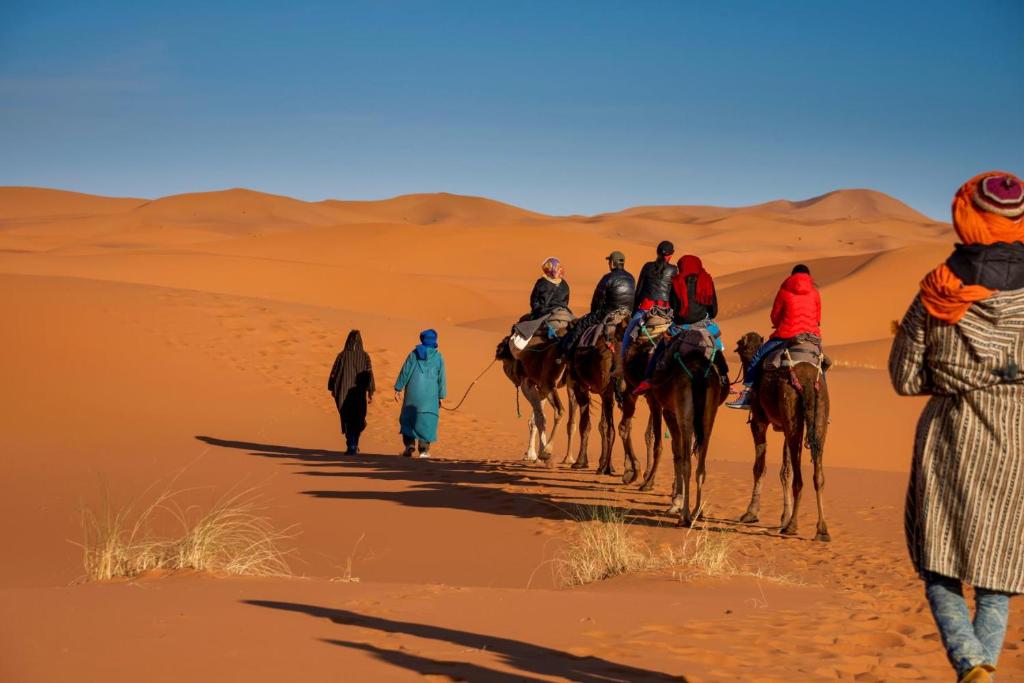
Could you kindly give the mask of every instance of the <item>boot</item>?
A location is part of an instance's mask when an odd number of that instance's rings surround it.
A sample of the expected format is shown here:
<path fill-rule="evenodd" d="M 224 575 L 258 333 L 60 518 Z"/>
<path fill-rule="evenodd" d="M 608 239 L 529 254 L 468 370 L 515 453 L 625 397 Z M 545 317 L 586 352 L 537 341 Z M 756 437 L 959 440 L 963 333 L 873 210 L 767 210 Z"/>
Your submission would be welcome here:
<path fill-rule="evenodd" d="M 736 399 L 725 404 L 727 407 L 735 409 L 744 409 L 748 410 L 751 408 L 752 398 L 752 392 L 750 388 L 744 388 Z"/>
<path fill-rule="evenodd" d="M 632 394 L 638 397 L 644 394 L 652 388 L 650 381 L 645 379 L 633 390 Z"/>
<path fill-rule="evenodd" d="M 974 667 L 967 672 L 959 679 L 959 683 L 988 683 L 993 680 L 990 674 L 995 672 L 995 668 L 990 665 L 985 664 Z"/>

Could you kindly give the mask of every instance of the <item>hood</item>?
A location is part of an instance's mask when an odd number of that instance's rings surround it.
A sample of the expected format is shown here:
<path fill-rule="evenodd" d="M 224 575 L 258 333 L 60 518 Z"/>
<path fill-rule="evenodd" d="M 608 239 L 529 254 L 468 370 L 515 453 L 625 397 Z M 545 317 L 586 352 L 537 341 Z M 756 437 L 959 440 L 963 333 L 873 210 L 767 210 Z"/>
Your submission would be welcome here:
<path fill-rule="evenodd" d="M 414 347 L 414 352 L 419 360 L 426 360 L 439 352 L 437 348 L 419 344 Z"/>
<path fill-rule="evenodd" d="M 815 289 L 812 277 L 808 274 L 804 273 L 797 273 L 787 278 L 782 285 L 782 289 L 793 294 L 804 295 L 809 293 Z"/>

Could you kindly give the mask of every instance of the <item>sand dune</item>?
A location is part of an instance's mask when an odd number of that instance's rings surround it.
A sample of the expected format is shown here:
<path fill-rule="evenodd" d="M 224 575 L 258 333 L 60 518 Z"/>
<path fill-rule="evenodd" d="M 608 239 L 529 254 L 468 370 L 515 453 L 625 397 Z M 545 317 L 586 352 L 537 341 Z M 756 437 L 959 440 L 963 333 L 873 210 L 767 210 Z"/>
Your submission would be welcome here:
<path fill-rule="evenodd" d="M 843 190 L 804 201 L 779 201 L 746 208 L 639 207 L 597 216 L 549 216 L 482 198 L 445 194 L 406 195 L 382 201 L 308 201 L 239 189 L 145 199 L 115 199 L 33 188 L 0 188 L 0 335 L 5 457 L 0 466 L 7 493 L 0 500 L 0 532 L 14 561 L 0 564 L 0 678 L 21 681 L 65 680 L 86 671 L 111 681 L 222 678 L 267 681 L 307 674 L 321 678 L 345 671 L 353 680 L 628 681 L 826 681 L 941 680 L 948 671 L 901 544 L 902 497 L 919 401 L 894 397 L 884 370 L 891 321 L 910 303 L 921 276 L 951 250 L 950 226 L 927 219 L 893 198 L 867 190 Z M 749 494 L 752 447 L 744 414 L 726 412 L 715 429 L 708 482 L 708 528 L 727 531 L 736 563 L 755 576 L 681 577 L 666 570 L 571 590 L 558 589 L 550 565 L 575 524 L 566 513 L 579 504 L 610 505 L 632 514 L 637 532 L 655 546 L 678 543 L 683 532 L 665 524 L 670 464 L 665 462 L 651 494 L 587 472 L 552 471 L 520 463 L 526 429 L 512 385 L 494 368 L 478 382 L 460 412 L 444 413 L 435 462 L 397 459 L 396 407 L 387 390 L 421 328 L 437 327 L 448 363 L 451 405 L 491 361 L 496 342 L 524 308 L 541 259 L 558 254 L 566 264 L 576 312 L 584 312 L 609 250 L 621 249 L 635 272 L 664 238 L 703 256 L 718 282 L 727 345 L 749 329 L 768 331 L 768 311 L 777 288 L 797 260 L 810 264 L 823 294 L 826 342 L 838 365 L 828 380 L 834 408 L 825 458 L 832 545 L 780 539 L 772 527 L 782 508 L 777 477 L 767 478 L 761 526 L 736 525 Z M 294 542 L 294 570 L 309 580 L 217 579 L 196 575 L 68 588 L 81 573 L 79 504 L 132 500 L 171 480 L 186 491 L 184 502 L 201 506 L 237 485 L 260 487 L 274 521 L 302 530 Z M 341 456 L 336 412 L 324 387 L 333 356 L 349 327 L 362 328 L 379 382 L 361 457 Z M 1002 665 L 1008 680 L 1024 670 L 1018 625 Z M 813 501 L 805 489 L 802 535 L 812 528 Z M 351 560 L 361 583 L 335 583 Z M 776 472 L 781 445 L 772 433 L 768 461 Z"/>

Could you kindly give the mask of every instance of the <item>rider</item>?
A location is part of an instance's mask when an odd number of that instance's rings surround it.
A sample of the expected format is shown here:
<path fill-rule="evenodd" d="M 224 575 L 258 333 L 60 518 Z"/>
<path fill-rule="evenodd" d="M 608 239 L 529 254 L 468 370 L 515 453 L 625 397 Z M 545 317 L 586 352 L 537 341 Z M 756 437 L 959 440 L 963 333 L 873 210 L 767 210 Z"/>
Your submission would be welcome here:
<path fill-rule="evenodd" d="M 771 313 L 771 319 L 774 331 L 769 340 L 763 344 L 754 355 L 748 367 L 744 369 L 744 388 L 737 399 L 726 404 L 729 408 L 746 409 L 751 408 L 751 392 L 759 375 L 761 362 L 772 351 L 784 345 L 798 335 L 810 334 L 820 338 L 821 304 L 820 295 L 814 284 L 809 269 L 806 265 L 801 264 L 794 267 L 790 277 L 783 282 L 775 300 Z"/>
<path fill-rule="evenodd" d="M 569 309 L 570 288 L 564 277 L 564 269 L 558 258 L 550 257 L 542 263 L 542 276 L 536 281 L 530 296 L 531 312 L 521 318 L 520 322 L 542 318 L 559 309 Z"/>
<path fill-rule="evenodd" d="M 673 324 L 666 335 L 662 336 L 648 364 L 644 380 L 634 391 L 634 395 L 640 395 L 651 389 L 650 378 L 656 365 L 672 337 L 679 332 L 697 325 L 705 326 L 715 339 L 716 349 L 714 360 L 724 382 L 728 376 L 728 366 L 724 356 L 724 345 L 721 340 L 721 332 L 714 320 L 718 311 L 718 301 L 713 278 L 703 266 L 701 259 L 694 255 L 684 255 L 678 262 L 678 274 L 673 278 L 670 299 L 671 306 L 674 312 Z"/>
<path fill-rule="evenodd" d="M 620 309 L 632 310 L 635 291 L 635 279 L 625 268 L 625 255 L 619 251 L 614 251 L 607 257 L 609 272 L 604 275 L 595 287 L 589 313 L 575 321 L 566 334 L 560 340 L 558 348 L 558 362 L 561 363 L 565 353 L 575 345 L 579 338 L 590 327 L 601 323 L 613 312 Z"/>
<path fill-rule="evenodd" d="M 645 264 L 640 273 L 636 287 L 633 305 L 634 313 L 626 329 L 621 348 L 621 360 L 625 359 L 635 329 L 653 308 L 669 310 L 673 279 L 678 272 L 677 267 L 671 264 L 671 258 L 674 253 L 674 245 L 668 241 L 661 241 L 657 247 L 657 259 Z M 620 362 L 616 375 L 620 375 L 624 363 Z"/>

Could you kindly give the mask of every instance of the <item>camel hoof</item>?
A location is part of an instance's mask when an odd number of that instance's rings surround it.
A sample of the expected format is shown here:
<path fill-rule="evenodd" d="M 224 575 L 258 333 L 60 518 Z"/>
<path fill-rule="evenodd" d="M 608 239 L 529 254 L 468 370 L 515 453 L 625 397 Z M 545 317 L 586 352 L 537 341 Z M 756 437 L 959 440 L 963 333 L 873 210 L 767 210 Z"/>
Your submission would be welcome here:
<path fill-rule="evenodd" d="M 814 540 L 822 542 L 831 542 L 831 537 L 827 532 L 825 533 L 820 533 L 816 534 Z"/>
<path fill-rule="evenodd" d="M 639 476 L 638 472 L 634 469 L 630 470 L 625 470 L 622 475 L 622 483 L 628 485 L 633 483 L 637 480 Z"/>
<path fill-rule="evenodd" d="M 586 461 L 580 461 L 578 460 L 571 465 L 571 469 L 575 470 L 586 469 L 589 467 Z"/>
<path fill-rule="evenodd" d="M 643 492 L 648 492 L 654 489 L 653 482 L 649 482 L 645 481 L 638 489 Z"/>
<path fill-rule="evenodd" d="M 540 453 L 537 459 L 544 461 L 548 461 L 552 459 L 553 455 L 550 451 L 546 451 Z"/>
<path fill-rule="evenodd" d="M 682 506 L 677 504 L 672 504 L 665 513 L 669 515 L 674 515 L 679 514 L 682 510 Z"/>
<path fill-rule="evenodd" d="M 676 526 L 680 528 L 691 528 L 693 524 L 693 520 L 681 517 L 677 522 Z"/>
<path fill-rule="evenodd" d="M 796 536 L 798 532 L 797 531 L 796 527 L 792 526 L 786 526 L 780 530 L 780 534 L 786 536 Z"/>
<path fill-rule="evenodd" d="M 525 461 L 530 462 L 534 462 L 538 460 L 538 457 L 534 455 L 534 457 L 528 454 L 523 456 L 522 460 Z"/>
<path fill-rule="evenodd" d="M 759 519 L 758 515 L 750 512 L 746 512 L 739 520 L 740 523 L 751 524 L 758 523 Z"/>

